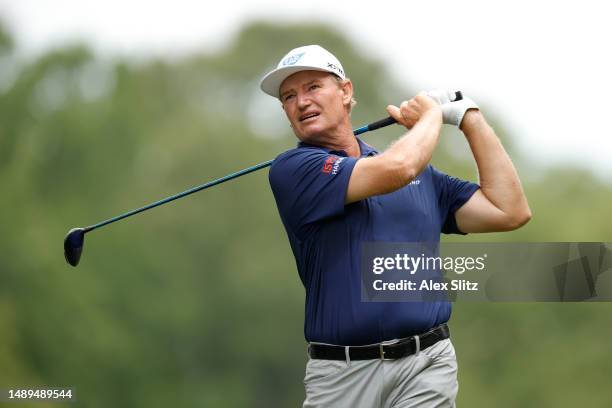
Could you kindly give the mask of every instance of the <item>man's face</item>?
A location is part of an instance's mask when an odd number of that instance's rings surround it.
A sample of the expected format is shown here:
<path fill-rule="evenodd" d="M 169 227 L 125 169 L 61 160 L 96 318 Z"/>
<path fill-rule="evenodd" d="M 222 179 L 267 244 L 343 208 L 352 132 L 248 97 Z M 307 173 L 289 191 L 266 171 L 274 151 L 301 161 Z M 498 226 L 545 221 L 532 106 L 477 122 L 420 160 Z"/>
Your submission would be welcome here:
<path fill-rule="evenodd" d="M 329 132 L 338 127 L 348 116 L 348 108 L 352 95 L 352 88 L 350 84 L 340 85 L 331 73 L 310 70 L 296 73 L 287 78 L 280 86 L 280 99 L 283 108 L 298 139 L 313 142 L 320 140 Z"/>

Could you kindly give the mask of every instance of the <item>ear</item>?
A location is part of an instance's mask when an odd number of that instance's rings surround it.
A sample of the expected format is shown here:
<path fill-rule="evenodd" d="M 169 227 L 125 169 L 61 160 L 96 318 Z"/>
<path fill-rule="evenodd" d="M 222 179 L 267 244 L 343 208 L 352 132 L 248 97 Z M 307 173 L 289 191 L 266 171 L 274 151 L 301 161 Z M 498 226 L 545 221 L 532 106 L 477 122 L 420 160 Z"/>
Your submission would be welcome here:
<path fill-rule="evenodd" d="M 352 98 L 353 98 L 353 88 L 352 83 L 350 79 L 346 79 L 341 86 L 341 89 L 343 93 L 343 104 L 349 106 L 350 106 Z"/>

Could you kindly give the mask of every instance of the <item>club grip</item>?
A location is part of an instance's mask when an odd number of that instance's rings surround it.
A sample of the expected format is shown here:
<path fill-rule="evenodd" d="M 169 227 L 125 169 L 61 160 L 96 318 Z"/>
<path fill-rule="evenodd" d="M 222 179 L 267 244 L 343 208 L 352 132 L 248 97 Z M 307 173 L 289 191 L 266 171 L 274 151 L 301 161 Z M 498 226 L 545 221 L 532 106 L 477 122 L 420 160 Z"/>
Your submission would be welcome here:
<path fill-rule="evenodd" d="M 387 117 L 387 118 L 379 120 L 368 125 L 368 130 L 374 130 L 391 125 L 397 123 L 395 119 L 391 117 Z"/>
<path fill-rule="evenodd" d="M 384 127 L 397 123 L 395 119 L 391 117 L 387 117 L 387 118 L 379 120 L 367 125 L 367 131 L 371 131 Z M 463 99 L 463 96 L 461 91 L 455 91 L 455 99 L 452 101 L 459 101 Z"/>

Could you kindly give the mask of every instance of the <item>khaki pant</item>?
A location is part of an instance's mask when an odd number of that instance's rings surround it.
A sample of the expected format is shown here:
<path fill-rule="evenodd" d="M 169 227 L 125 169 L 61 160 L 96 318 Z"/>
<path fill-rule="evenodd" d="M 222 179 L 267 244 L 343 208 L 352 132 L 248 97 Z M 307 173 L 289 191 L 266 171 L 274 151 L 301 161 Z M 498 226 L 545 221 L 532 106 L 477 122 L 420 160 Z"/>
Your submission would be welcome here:
<path fill-rule="evenodd" d="M 450 339 L 445 339 L 416 354 L 397 360 L 374 360 L 346 361 L 309 359 L 304 380 L 306 395 L 302 408 L 406 408 L 455 407 L 455 399 L 458 391 L 457 374 L 457 365 L 455 351 Z"/>

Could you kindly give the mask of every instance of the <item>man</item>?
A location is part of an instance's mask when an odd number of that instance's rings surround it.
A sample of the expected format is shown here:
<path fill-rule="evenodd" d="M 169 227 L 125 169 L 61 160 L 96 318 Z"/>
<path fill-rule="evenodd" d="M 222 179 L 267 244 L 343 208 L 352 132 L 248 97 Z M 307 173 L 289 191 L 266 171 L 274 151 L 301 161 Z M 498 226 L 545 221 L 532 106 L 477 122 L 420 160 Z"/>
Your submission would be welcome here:
<path fill-rule="evenodd" d="M 447 91 L 420 93 L 412 99 L 387 108 L 388 113 L 409 131 L 381 154 L 353 135 L 350 114 L 353 101 L 353 85 L 337 58 L 317 44 L 293 49 L 282 58 L 277 68 L 262 78 L 261 90 L 279 99 L 299 143 L 297 148 L 284 152 L 275 159 L 269 173 L 270 184 L 295 257 L 299 275 L 306 289 L 305 336 L 309 344 L 309 359 L 304 380 L 306 393 L 305 407 L 453 407 L 457 391 L 456 360 L 446 323 L 450 317 L 450 304 L 445 301 L 415 302 L 361 302 L 360 251 L 363 242 L 437 242 L 441 233 L 467 233 L 514 230 L 524 224 L 532 217 L 517 174 L 497 137 L 474 102 L 467 98 L 453 102 Z M 467 138 L 479 171 L 480 185 L 450 177 L 429 165 L 443 123 L 459 126 Z"/>

